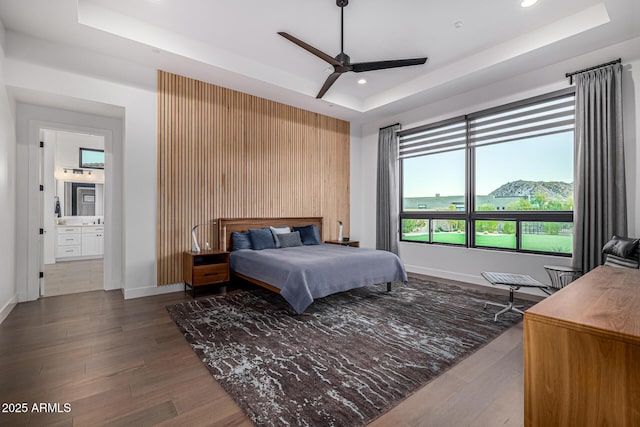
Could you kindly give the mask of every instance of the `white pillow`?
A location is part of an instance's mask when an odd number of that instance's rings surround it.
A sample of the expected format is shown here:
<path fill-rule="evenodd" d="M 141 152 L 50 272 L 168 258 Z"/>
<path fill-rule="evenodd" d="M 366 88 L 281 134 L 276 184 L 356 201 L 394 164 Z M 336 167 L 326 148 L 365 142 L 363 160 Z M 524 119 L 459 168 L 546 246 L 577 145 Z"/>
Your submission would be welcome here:
<path fill-rule="evenodd" d="M 290 233 L 291 231 L 289 226 L 282 226 L 278 227 L 270 227 L 270 230 L 273 236 L 275 242 L 276 248 L 280 248 L 281 246 L 278 238 L 278 234 L 283 234 Z"/>

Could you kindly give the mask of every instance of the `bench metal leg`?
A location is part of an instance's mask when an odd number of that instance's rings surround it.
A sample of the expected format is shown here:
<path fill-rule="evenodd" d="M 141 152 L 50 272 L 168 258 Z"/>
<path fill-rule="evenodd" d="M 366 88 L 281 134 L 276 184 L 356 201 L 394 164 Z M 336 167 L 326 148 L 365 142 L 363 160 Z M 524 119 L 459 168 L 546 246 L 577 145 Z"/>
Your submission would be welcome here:
<path fill-rule="evenodd" d="M 499 315 L 509 312 L 514 312 L 519 314 L 524 315 L 524 312 L 519 309 L 525 306 L 516 306 L 513 304 L 514 296 L 514 289 L 510 287 L 509 303 L 505 305 L 506 304 L 501 304 L 492 302 L 488 302 L 488 301 L 484 303 L 484 309 L 486 309 L 488 305 L 499 307 L 503 309 L 496 313 L 494 317 L 494 322 L 497 322 Z"/>

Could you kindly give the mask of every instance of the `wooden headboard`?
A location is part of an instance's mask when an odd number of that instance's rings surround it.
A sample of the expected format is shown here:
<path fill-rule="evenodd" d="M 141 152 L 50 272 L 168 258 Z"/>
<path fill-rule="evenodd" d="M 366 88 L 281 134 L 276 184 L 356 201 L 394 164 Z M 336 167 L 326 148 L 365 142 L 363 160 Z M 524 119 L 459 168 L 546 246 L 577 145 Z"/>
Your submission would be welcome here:
<path fill-rule="evenodd" d="M 291 227 L 296 226 L 314 225 L 318 227 L 322 241 L 323 237 L 322 227 L 323 217 L 290 217 L 288 218 L 222 218 L 217 220 L 218 249 L 224 251 L 231 249 L 231 233 L 236 232 L 244 232 L 250 229 L 257 229 L 265 227 L 274 226 L 274 227 L 287 225 Z"/>

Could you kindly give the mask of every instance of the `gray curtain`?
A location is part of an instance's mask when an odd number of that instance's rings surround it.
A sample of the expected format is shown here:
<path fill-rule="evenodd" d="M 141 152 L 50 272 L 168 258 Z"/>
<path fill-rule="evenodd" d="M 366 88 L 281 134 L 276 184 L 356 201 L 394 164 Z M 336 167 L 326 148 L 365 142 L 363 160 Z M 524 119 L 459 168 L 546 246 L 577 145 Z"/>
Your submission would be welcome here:
<path fill-rule="evenodd" d="M 397 169 L 398 161 L 398 144 L 395 132 L 400 130 L 400 124 L 379 129 L 378 150 L 377 185 L 376 230 L 376 249 L 389 251 L 398 254 L 398 225 L 399 221 L 398 216 L 398 173 Z"/>
<path fill-rule="evenodd" d="M 622 116 L 621 82 L 622 64 L 616 64 L 576 75 L 576 79 L 575 179 L 573 265 L 586 273 L 602 263 L 602 246 L 614 235 L 627 236 L 627 215 Z"/>

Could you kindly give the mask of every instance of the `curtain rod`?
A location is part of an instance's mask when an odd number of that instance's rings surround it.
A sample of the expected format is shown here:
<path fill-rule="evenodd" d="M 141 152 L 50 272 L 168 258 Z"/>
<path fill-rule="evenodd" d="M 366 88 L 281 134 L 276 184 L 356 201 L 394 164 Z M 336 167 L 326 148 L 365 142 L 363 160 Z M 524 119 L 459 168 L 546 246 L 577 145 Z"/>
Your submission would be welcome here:
<path fill-rule="evenodd" d="M 616 64 L 621 63 L 621 58 L 617 58 L 619 59 L 612 61 L 598 65 L 573 72 L 564 74 L 566 78 L 570 78 L 570 84 L 574 83 L 573 82 L 573 77 L 574 75 L 593 70 L 603 67 Z"/>
<path fill-rule="evenodd" d="M 379 130 L 381 130 L 391 127 L 395 126 L 400 125 L 400 123 L 397 123 L 383 127 L 379 128 Z"/>

